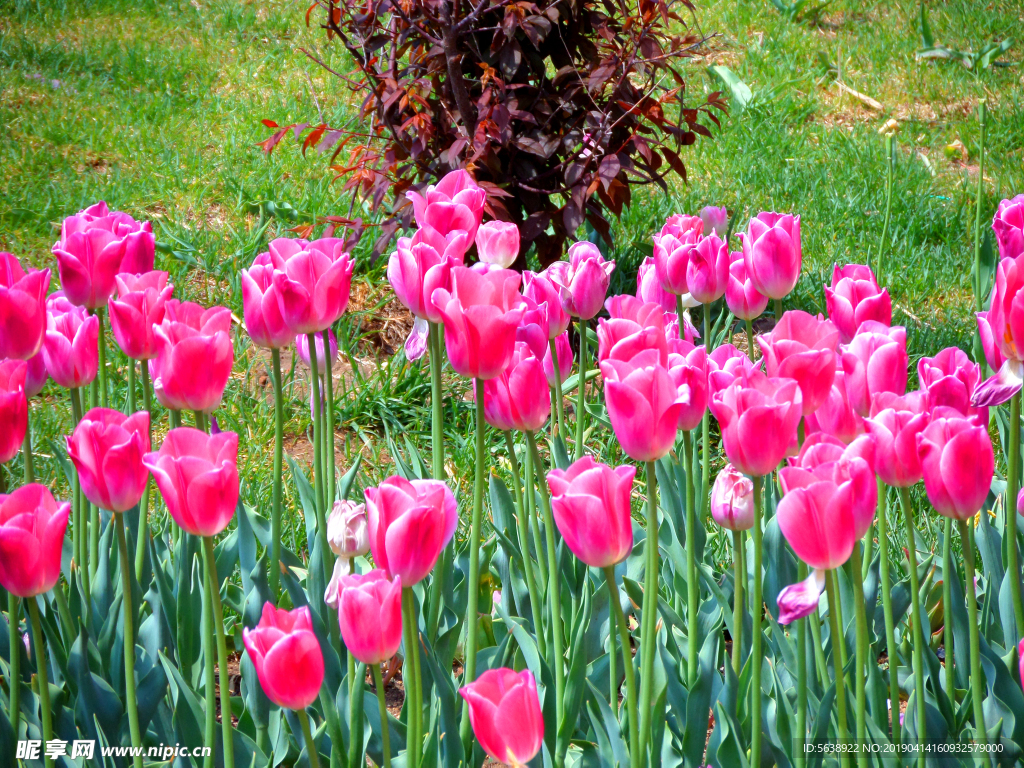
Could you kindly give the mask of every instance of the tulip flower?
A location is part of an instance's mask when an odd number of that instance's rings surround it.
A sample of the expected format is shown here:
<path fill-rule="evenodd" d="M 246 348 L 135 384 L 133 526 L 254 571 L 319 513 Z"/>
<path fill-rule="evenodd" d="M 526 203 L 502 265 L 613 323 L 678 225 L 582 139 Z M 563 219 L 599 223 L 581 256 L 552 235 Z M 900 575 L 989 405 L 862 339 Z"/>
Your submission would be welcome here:
<path fill-rule="evenodd" d="M 415 219 L 419 227 L 431 227 L 444 237 L 456 230 L 466 231 L 469 244 L 474 241 L 482 219 L 483 209 L 486 202 L 486 192 L 476 183 L 468 172 L 460 169 L 449 173 L 436 185 L 429 185 L 424 194 L 414 191 L 406 192 L 407 197 L 412 201 Z"/>
<path fill-rule="evenodd" d="M 758 317 L 767 307 L 769 297 L 759 292 L 751 278 L 742 252 L 730 253 L 729 276 L 725 292 L 726 303 L 728 308 L 739 320 L 752 320 Z"/>
<path fill-rule="evenodd" d="M 841 360 L 845 375 L 846 389 L 854 409 L 862 416 L 870 416 L 872 398 L 878 393 L 889 392 L 901 395 L 905 393 L 907 384 L 907 366 L 909 361 L 906 345 L 906 330 L 901 326 L 888 327 L 876 321 L 867 321 L 860 326 L 852 342 L 843 349 Z"/>
<path fill-rule="evenodd" d="M 13 459 L 21 449 L 28 426 L 28 404 L 25 389 L 25 383 L 28 365 L 22 360 L 2 360 L 0 364 L 0 464 Z"/>
<path fill-rule="evenodd" d="M 453 494 L 444 482 L 432 480 L 407 480 L 397 475 L 390 477 L 376 487 L 366 488 L 365 493 L 370 549 L 375 563 L 393 577 L 400 576 L 403 587 L 411 587 L 423 579 L 432 569 L 439 555 L 453 535 L 458 522 L 457 506 Z"/>
<path fill-rule="evenodd" d="M 993 335 L 993 331 L 988 319 L 988 311 L 976 313 L 977 326 L 985 358 L 988 365 L 993 371 L 999 371 L 1007 359 L 1003 354 Z"/>
<path fill-rule="evenodd" d="M 966 521 L 980 510 L 989 492 L 994 472 L 995 463 L 993 449 L 986 427 L 964 418 L 940 418 L 932 420 L 916 437 L 917 445 L 925 487 L 930 502 L 938 513 L 955 520 Z"/>
<path fill-rule="evenodd" d="M 788 311 L 783 314 L 771 333 L 757 337 L 764 354 L 767 374 L 771 377 L 791 378 L 797 380 L 801 390 L 804 416 L 814 412 L 824 401 L 830 392 L 836 371 L 836 350 L 839 334 L 834 325 L 820 316 L 814 316 L 802 311 Z"/>
<path fill-rule="evenodd" d="M 394 656 L 402 642 L 402 582 L 400 577 L 390 579 L 384 570 L 377 569 L 363 575 L 353 574 L 341 577 L 339 586 L 338 615 L 341 633 L 346 648 L 359 661 L 368 665 L 378 665 Z"/>
<path fill-rule="evenodd" d="M 722 391 L 745 372 L 756 370 L 761 366 L 751 361 L 750 357 L 731 344 L 727 343 L 715 348 L 708 356 L 709 401 L 718 392 Z"/>
<path fill-rule="evenodd" d="M 118 271 L 131 274 L 142 274 L 153 270 L 155 257 L 155 240 L 150 222 L 139 222 L 126 213 L 118 211 L 111 212 L 105 202 L 101 201 L 64 220 L 62 230 L 61 241 L 70 238 L 74 233 L 96 228 L 110 231 L 117 237 L 123 239 L 125 244 L 125 253 Z"/>
<path fill-rule="evenodd" d="M 655 303 L 643 303 L 637 298 L 624 294 L 612 297 L 605 303 L 611 318 L 598 320 L 598 357 L 601 362 L 612 359 L 628 361 L 645 350 L 656 350 L 658 362 L 664 366 L 667 362 L 668 348 L 665 324 L 665 312 Z"/>
<path fill-rule="evenodd" d="M 656 266 L 653 255 L 645 258 L 638 270 L 636 297 L 644 303 L 656 303 L 664 312 L 674 312 L 676 308 L 676 297 L 663 287 L 657 275 Z"/>
<path fill-rule="evenodd" d="M 798 383 L 793 379 L 768 377 L 758 371 L 744 372 L 728 387 L 712 395 L 710 404 L 711 412 L 719 422 L 725 450 L 730 462 L 740 471 L 751 476 L 767 475 L 780 463 L 795 438 L 802 411 L 802 398 Z"/>
<path fill-rule="evenodd" d="M 684 310 L 683 317 L 683 334 L 679 334 L 679 320 L 677 314 L 665 314 L 665 334 L 669 352 L 678 352 L 684 354 L 700 337 L 700 333 L 690 320 L 688 311 Z"/>
<path fill-rule="evenodd" d="M 65 220 L 60 240 L 55 243 L 52 250 L 57 259 L 62 289 L 71 303 L 89 308 L 98 308 L 104 306 L 115 288 L 115 275 L 122 271 L 121 265 L 126 253 L 126 239 L 114 233 L 108 217 L 86 220 L 81 213 Z"/>
<path fill-rule="evenodd" d="M 165 305 L 165 317 L 163 323 L 154 329 L 157 341 L 157 356 L 149 363 L 155 393 L 160 403 L 169 409 L 211 412 L 219 406 L 233 366 L 233 349 L 230 332 L 231 314 L 227 307 L 217 306 L 206 309 L 197 304 L 169 299 Z"/>
<path fill-rule="evenodd" d="M 46 297 L 50 283 L 50 270 L 24 272 L 17 257 L 7 252 L 0 252 L 0 358 L 29 359 L 38 353 L 42 346 L 46 329 Z"/>
<path fill-rule="evenodd" d="M 563 381 L 571 374 L 574 356 L 567 332 L 564 332 L 554 340 L 559 368 L 557 381 Z M 545 351 L 543 359 L 543 369 L 550 387 L 555 387 L 556 381 L 554 363 L 550 346 Z"/>
<path fill-rule="evenodd" d="M 340 558 L 347 559 L 363 555 L 369 551 L 369 543 L 365 505 L 346 500 L 335 501 L 327 520 L 327 539 L 334 554 Z"/>
<path fill-rule="evenodd" d="M 678 215 L 668 221 L 659 234 L 653 236 L 654 245 L 653 256 L 658 278 L 665 290 L 676 296 L 691 293 L 687 281 L 687 270 L 691 255 L 698 243 L 703 237 L 704 224 L 699 217 Z"/>
<path fill-rule="evenodd" d="M 563 310 L 573 317 L 586 321 L 591 319 L 599 313 L 604 303 L 610 283 L 610 276 L 615 268 L 615 261 L 605 260 L 596 245 L 585 241 L 573 243 L 568 250 L 569 262 L 558 262 L 548 267 L 547 271 L 551 280 L 559 289 L 559 296 Z"/>
<path fill-rule="evenodd" d="M 559 289 L 552 278 L 552 273 L 548 269 L 538 274 L 528 270 L 523 272 L 523 296 L 528 307 L 524 315 L 523 324 L 537 324 L 548 340 L 555 339 L 566 332 L 571 321 L 570 315 L 563 309 L 559 295 Z M 555 262 L 561 264 L 565 262 Z"/>
<path fill-rule="evenodd" d="M 972 401 L 975 406 L 986 406 L 997 405 L 1007 401 L 1020 391 L 1024 377 L 1024 301 L 1017 301 L 1024 288 L 1024 258 L 1003 258 L 998 265 L 988 313 L 984 319 L 989 327 L 987 333 L 979 313 L 979 332 L 984 346 L 986 342 L 986 334 L 1004 359 L 996 374 L 988 379 L 977 388 Z M 985 354 L 991 363 L 994 355 Z"/>
<path fill-rule="evenodd" d="M 481 262 L 498 266 L 504 269 L 510 268 L 518 256 L 520 245 L 520 237 L 517 225 L 511 222 L 491 221 L 480 226 L 477 230 L 475 238 L 479 258 Z"/>
<path fill-rule="evenodd" d="M 741 243 L 746 272 L 756 291 L 769 298 L 780 300 L 790 293 L 796 285 L 801 271 L 802 257 L 800 226 L 800 217 L 763 211 L 749 221 L 747 232 L 739 235 Z"/>
<path fill-rule="evenodd" d="M 700 239 L 690 253 L 686 268 L 686 284 L 694 300 L 702 304 L 708 304 L 721 298 L 725 293 L 729 278 L 730 257 L 726 242 L 713 233 Z"/>
<path fill-rule="evenodd" d="M 313 630 L 310 609 L 304 606 L 291 610 L 277 609 L 268 601 L 264 605 L 260 620 L 255 628 L 242 628 L 243 642 L 264 691 L 270 700 L 278 706 L 298 711 L 304 710 L 317 699 L 324 677 L 324 663 L 321 648 Z"/>
<path fill-rule="evenodd" d="M 47 297 L 47 329 L 43 349 L 44 359 L 48 373 L 59 386 L 67 388 L 81 387 L 92 382 L 98 371 L 98 344 L 99 322 L 97 317 L 89 315 L 84 308 L 74 305 L 59 291 Z"/>
<path fill-rule="evenodd" d="M 309 334 L 327 329 L 345 313 L 349 299 L 354 263 L 344 248 L 344 241 L 337 238 L 323 238 L 302 244 L 303 249 L 287 258 L 282 268 L 273 270 L 272 281 L 278 295 L 278 304 L 285 323 L 290 327 L 293 334 Z"/>
<path fill-rule="evenodd" d="M 888 291 L 879 287 L 872 271 L 867 265 L 851 264 L 843 267 L 834 266 L 831 286 L 825 286 L 826 305 L 829 318 L 839 331 L 841 343 L 846 344 L 851 342 L 861 324 L 869 319 L 887 326 L 891 325 L 892 305 Z"/>
<path fill-rule="evenodd" d="M 9 495 L 0 495 L 0 586 L 21 598 L 31 598 L 52 590 L 60 578 L 62 547 L 70 512 L 70 503 L 57 503 L 46 486 L 33 483 L 22 486 Z"/>
<path fill-rule="evenodd" d="M 632 552 L 633 538 L 630 499 L 636 468 L 628 464 L 613 468 L 586 456 L 572 463 L 566 470 L 554 469 L 547 476 L 554 521 L 566 544 L 576 557 L 590 567 L 605 568 L 623 561 Z"/>
<path fill-rule="evenodd" d="M 685 387 L 689 394 L 689 402 L 680 410 L 676 429 L 686 432 L 697 428 L 701 423 L 707 407 L 709 394 L 708 379 L 708 359 L 706 348 L 702 346 L 695 346 L 684 341 L 678 341 L 677 350 L 668 355 L 667 368 L 676 387 L 680 389 Z"/>
<path fill-rule="evenodd" d="M 151 472 L 172 517 L 183 530 L 197 536 L 210 537 L 224 531 L 236 509 L 239 487 L 237 465 L 238 435 L 233 432 L 206 433 L 196 429 L 181 427 L 169 431 L 159 451 L 143 455 L 143 463 Z"/>
<path fill-rule="evenodd" d="M 173 293 L 173 286 L 167 283 L 168 272 L 152 271 L 139 275 L 124 273 L 115 276 L 118 298 L 111 296 L 108 302 L 111 330 L 119 346 L 126 355 L 134 360 L 149 360 L 157 355 L 157 340 L 153 329 L 163 322 L 167 302 Z"/>
<path fill-rule="evenodd" d="M 471 378 L 486 380 L 499 376 L 511 359 L 515 344 L 516 329 L 526 308 L 518 292 L 520 276 L 511 270 L 499 270 L 483 275 L 463 267 L 455 267 L 452 271 L 452 289 L 437 288 L 432 294 L 432 303 L 441 315 L 445 325 L 445 344 L 449 360 L 457 374 Z M 412 583 L 402 579 L 408 586 Z"/>
<path fill-rule="evenodd" d="M 727 464 L 718 474 L 712 488 L 710 502 L 710 508 L 713 520 L 721 527 L 733 531 L 748 530 L 753 526 L 754 518 L 753 483 L 747 476 L 741 473 L 731 464 Z"/>
<path fill-rule="evenodd" d="M 692 216 L 687 214 L 677 213 L 667 217 L 665 223 L 662 227 L 659 234 L 662 236 L 669 235 L 681 240 L 689 238 L 691 232 L 696 231 L 703 235 L 704 222 L 700 216 Z"/>
<path fill-rule="evenodd" d="M 257 255 L 250 268 L 241 270 L 240 275 L 243 303 L 243 314 L 246 330 L 255 345 L 271 349 L 279 349 L 287 346 L 295 336 L 294 332 L 284 319 L 277 289 L 274 285 L 273 278 L 274 272 L 284 268 L 285 259 L 274 251 L 268 251 Z"/>
<path fill-rule="evenodd" d="M 315 341 L 318 374 L 321 378 L 327 373 L 329 361 L 331 367 L 337 362 L 339 351 L 336 336 L 333 331 L 328 331 L 330 360 L 325 359 L 322 334 L 316 336 Z M 308 335 L 298 335 L 294 339 L 299 360 L 308 367 L 310 367 L 310 361 Z"/>
<path fill-rule="evenodd" d="M 488 424 L 501 431 L 536 431 L 545 424 L 550 414 L 550 400 L 543 363 L 531 350 L 526 342 L 517 342 L 509 364 L 499 376 L 484 382 L 484 415 Z"/>
<path fill-rule="evenodd" d="M 728 213 L 725 206 L 706 206 L 700 212 L 699 216 L 703 223 L 703 235 L 707 237 L 713 234 L 720 238 L 725 239 L 728 228 Z"/>
<path fill-rule="evenodd" d="M 960 348 L 950 347 L 940 351 L 935 357 L 925 357 L 920 359 L 918 363 L 919 386 L 926 394 L 929 411 L 941 407 L 950 407 L 979 424 L 984 426 L 988 424 L 988 409 L 984 407 L 975 407 L 971 405 L 971 399 L 982 378 L 980 366 L 972 361 Z"/>
<path fill-rule="evenodd" d="M 831 387 L 824 400 L 814 412 L 805 416 L 805 432 L 809 435 L 820 431 L 835 437 L 843 443 L 849 443 L 865 432 L 864 419 L 853 409 L 846 387 L 846 376 L 840 368 L 836 373 Z"/>
<path fill-rule="evenodd" d="M 26 361 L 27 365 L 25 388 L 26 397 L 30 398 L 34 397 L 41 392 L 49 376 L 45 364 L 44 356 L 42 351 L 41 351 Z"/>
<path fill-rule="evenodd" d="M 84 415 L 71 436 L 66 438 L 67 453 L 77 470 L 83 493 L 89 501 L 103 509 L 118 513 L 127 511 L 140 502 L 150 474 L 143 462 L 143 456 L 150 451 L 150 414 L 145 410 L 127 416 L 119 411 L 105 408 L 93 408 Z"/>
<path fill-rule="evenodd" d="M 994 216 L 992 226 L 996 239 L 1001 259 L 1010 258 L 1015 259 L 1019 256 L 1024 254 L 1024 193 L 1011 199 L 1005 199 L 1000 202 Z"/>
<path fill-rule="evenodd" d="M 864 420 L 868 433 L 874 437 L 876 449 L 875 469 L 881 479 L 888 485 L 899 488 L 910 487 L 922 479 L 922 470 L 917 447 L 917 436 L 929 424 L 920 399 L 892 397 L 881 403 L 885 406 L 874 417 Z"/>
<path fill-rule="evenodd" d="M 477 739 L 487 754 L 496 761 L 520 768 L 529 763 L 542 747 L 544 735 L 544 723 L 533 673 L 526 669 L 518 673 L 506 668 L 490 669 L 472 683 L 460 689 L 459 693 L 468 704 L 470 722 Z"/>

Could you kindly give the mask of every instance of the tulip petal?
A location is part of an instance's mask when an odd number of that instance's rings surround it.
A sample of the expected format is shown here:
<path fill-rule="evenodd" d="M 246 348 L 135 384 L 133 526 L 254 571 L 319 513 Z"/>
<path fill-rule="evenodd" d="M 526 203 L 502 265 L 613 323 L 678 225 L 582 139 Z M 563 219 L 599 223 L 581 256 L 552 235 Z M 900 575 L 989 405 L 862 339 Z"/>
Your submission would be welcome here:
<path fill-rule="evenodd" d="M 785 587 L 779 594 L 777 600 L 779 615 L 778 624 L 786 625 L 815 612 L 818 608 L 820 597 L 825 585 L 825 572 L 819 569 L 814 569 L 805 581 Z"/>

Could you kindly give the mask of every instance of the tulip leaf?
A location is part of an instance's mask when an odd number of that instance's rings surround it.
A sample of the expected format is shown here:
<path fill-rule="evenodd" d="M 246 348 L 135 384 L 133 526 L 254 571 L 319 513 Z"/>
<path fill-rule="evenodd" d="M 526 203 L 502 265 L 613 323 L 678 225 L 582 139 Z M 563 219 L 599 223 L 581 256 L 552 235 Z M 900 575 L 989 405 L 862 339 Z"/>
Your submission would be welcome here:
<path fill-rule="evenodd" d="M 423 640 L 424 652 L 421 657 L 425 662 L 425 668 L 437 694 L 437 709 L 439 713 L 440 727 L 432 730 L 440 731 L 439 736 L 445 768 L 459 768 L 464 758 L 463 745 L 458 735 L 461 722 L 461 701 L 457 695 L 451 674 L 446 672 L 439 664 L 435 652 L 425 637 Z M 397 754 L 398 746 L 405 743 L 405 724 L 388 717 L 392 750 Z M 372 723 L 376 723 L 375 735 L 379 728 L 379 708 L 368 703 L 363 707 Z M 380 747 L 376 746 L 376 753 L 371 748 L 372 744 L 366 749 L 377 765 L 383 764 L 374 757 L 380 754 Z"/>
<path fill-rule="evenodd" d="M 611 708 L 606 697 L 588 681 L 588 709 L 590 713 L 590 720 L 596 736 L 598 750 L 608 766 L 625 766 L 629 764 L 628 750 L 620 732 L 620 726 L 616 715 Z"/>
<path fill-rule="evenodd" d="M 336 487 L 339 498 L 343 500 L 347 500 L 352 492 L 356 477 L 361 465 L 362 457 L 362 453 L 357 453 L 355 457 L 352 465 L 339 480 Z"/>
<path fill-rule="evenodd" d="M 749 768 L 749 763 L 741 731 L 733 716 L 720 699 L 716 705 L 715 728 L 709 741 L 706 760 L 709 765 L 733 766 L 737 768 Z"/>
<path fill-rule="evenodd" d="M 90 738 L 96 739 L 100 738 L 100 731 L 112 739 L 116 737 L 120 729 L 123 712 L 121 701 L 108 682 L 92 671 L 90 655 L 88 648 L 89 640 L 85 627 L 82 627 L 79 635 L 73 647 L 69 663 L 69 669 L 77 678 L 78 693 L 75 704 L 76 718 L 79 724 Z"/>
<path fill-rule="evenodd" d="M 580 709 L 586 689 L 586 659 L 584 637 L 591 618 L 592 602 L 592 589 L 588 581 L 583 588 L 583 600 L 573 636 L 568 648 L 568 673 L 565 680 L 563 721 L 559 724 L 556 745 L 556 754 L 564 756 L 578 723 Z"/>

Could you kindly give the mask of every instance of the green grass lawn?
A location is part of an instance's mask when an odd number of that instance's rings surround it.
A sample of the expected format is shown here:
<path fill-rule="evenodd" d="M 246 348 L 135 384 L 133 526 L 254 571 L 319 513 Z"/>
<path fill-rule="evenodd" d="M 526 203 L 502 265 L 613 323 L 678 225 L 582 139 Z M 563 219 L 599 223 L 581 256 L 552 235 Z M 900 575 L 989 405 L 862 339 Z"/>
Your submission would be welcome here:
<path fill-rule="evenodd" d="M 769 2 L 722 0 L 695 8 L 702 30 L 718 32 L 705 55 L 686 64 L 692 93 L 719 89 L 707 67 L 727 65 L 754 94 L 746 109 L 727 116 L 722 131 L 684 154 L 690 178 L 666 194 L 645 191 L 615 230 L 616 289 L 632 291 L 631 274 L 665 215 L 711 204 L 726 204 L 741 228 L 749 216 L 768 208 L 802 215 L 805 266 L 802 281 L 788 305 L 824 312 L 823 284 L 835 263 L 881 257 L 895 305 L 894 321 L 907 326 L 912 359 L 955 343 L 969 350 L 974 326 L 970 275 L 979 132 L 975 109 L 981 97 L 989 99 L 989 156 L 984 178 L 986 222 L 999 199 L 1024 189 L 1024 39 L 1024 10 L 1012 0 L 929 3 L 934 39 L 959 50 L 976 50 L 990 40 L 1021 39 L 1004 57 L 1014 65 L 975 73 L 949 61 L 919 61 L 919 5 L 905 0 L 867 4 L 845 0 L 830 3 L 816 23 L 787 21 Z M 348 198 L 330 180 L 326 157 L 285 142 L 269 158 L 255 145 L 270 133 L 259 121 L 355 123 L 347 92 L 299 50 L 304 47 L 346 70 L 340 50 L 304 24 L 305 3 L 120 0 L 0 0 L 0 247 L 35 265 L 55 266 L 49 251 L 63 217 L 99 199 L 140 218 L 152 218 L 159 242 L 158 267 L 170 271 L 179 297 L 242 309 L 236 271 L 296 222 L 284 216 L 260 216 L 260 203 L 289 204 L 303 223 L 323 214 L 347 214 Z M 425 435 L 426 373 L 401 362 L 374 372 L 374 357 L 400 345 L 404 320 L 381 287 L 382 262 L 369 266 L 369 238 L 356 252 L 364 280 L 346 342 L 347 354 L 366 378 L 355 377 L 343 411 L 345 461 L 362 450 L 367 480 L 389 474 L 389 439 L 405 431 Z M 267 406 L 265 362 L 238 334 L 236 342 L 237 370 L 218 418 L 243 435 L 243 495 L 250 501 L 268 497 L 272 412 Z M 891 238 L 881 244 L 886 160 L 878 128 L 891 117 L 900 121 Z M 451 425 L 456 481 L 469 489 L 472 448 L 465 417 Z M 38 445 L 51 455 L 48 441 L 67 429 L 65 408 L 34 408 Z M 309 419 L 300 384 L 291 387 L 293 418 L 287 428 L 300 455 Z M 876 110 L 835 86 L 835 78 L 882 104 Z M 43 480 L 57 482 L 58 463 L 43 461 Z M 63 403 L 63 394 L 52 387 L 43 394 L 49 404 Z M 945 148 L 957 141 L 965 148 L 948 157 Z"/>

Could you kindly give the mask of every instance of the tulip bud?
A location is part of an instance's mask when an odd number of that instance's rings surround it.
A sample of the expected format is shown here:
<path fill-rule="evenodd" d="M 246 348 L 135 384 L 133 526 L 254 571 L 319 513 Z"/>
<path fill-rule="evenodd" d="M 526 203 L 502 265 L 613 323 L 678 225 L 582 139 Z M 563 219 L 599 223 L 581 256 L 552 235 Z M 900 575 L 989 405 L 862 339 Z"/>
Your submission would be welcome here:
<path fill-rule="evenodd" d="M 470 722 L 477 739 L 487 754 L 496 761 L 520 768 L 530 762 L 541 749 L 544 735 L 544 724 L 534 677 L 527 668 L 518 673 L 506 668 L 487 670 L 473 682 L 458 690 L 468 705 Z"/>
<path fill-rule="evenodd" d="M 128 416 L 118 411 L 105 408 L 94 408 L 87 412 L 76 427 L 72 436 L 66 439 L 67 452 L 78 473 L 84 495 L 92 503 L 103 509 L 118 513 L 128 511 L 141 501 L 150 473 L 143 463 L 143 457 L 150 449 L 150 415 L 148 411 L 141 411 Z"/>
<path fill-rule="evenodd" d="M 728 213 L 725 206 L 706 206 L 701 211 L 699 215 L 703 223 L 703 235 L 706 237 L 712 234 L 724 240 L 728 229 Z"/>
<path fill-rule="evenodd" d="M 704 304 L 713 302 L 722 297 L 725 293 L 729 278 L 730 257 L 726 242 L 713 233 L 701 239 L 691 251 L 686 269 L 686 280 L 688 289 L 695 301 Z"/>
<path fill-rule="evenodd" d="M 754 320 L 766 309 L 768 302 L 768 297 L 759 292 L 752 281 L 742 253 L 736 252 L 730 254 L 729 276 L 725 292 L 727 308 L 740 320 Z"/>
<path fill-rule="evenodd" d="M 17 258 L 9 252 L 0 252 L 0 358 L 29 359 L 39 352 L 43 344 L 46 328 L 46 297 L 50 283 L 50 270 L 24 272 Z"/>
<path fill-rule="evenodd" d="M 758 292 L 772 299 L 782 299 L 792 291 L 799 278 L 802 262 L 802 253 L 799 216 L 769 212 L 762 212 L 750 220 L 747 232 L 740 235 L 746 272 Z"/>
<path fill-rule="evenodd" d="M 67 388 L 82 387 L 92 382 L 98 371 L 98 344 L 99 322 L 97 317 L 88 315 L 85 309 L 74 305 L 59 291 L 47 297 L 47 329 L 43 349 L 43 353 L 47 371 L 58 385 Z"/>
<path fill-rule="evenodd" d="M 499 221 L 491 221 L 478 227 L 475 238 L 479 258 L 481 262 L 498 266 L 505 269 L 510 268 L 518 256 L 520 244 L 520 237 L 518 228 L 515 223 Z"/>
<path fill-rule="evenodd" d="M 346 500 L 335 501 L 327 520 L 327 536 L 330 547 L 337 557 L 347 559 L 363 555 L 369 550 L 369 543 L 365 509 L 365 505 Z"/>
<path fill-rule="evenodd" d="M 321 649 L 313 629 L 309 606 L 303 606 L 290 611 L 276 608 L 268 601 L 264 605 L 260 621 L 254 629 L 243 628 L 243 642 L 266 696 L 279 707 L 295 710 L 304 710 L 318 698 L 324 675 L 324 663 Z"/>
<path fill-rule="evenodd" d="M 574 352 L 569 341 L 568 333 L 564 332 L 555 339 L 555 352 L 557 356 L 560 381 L 565 381 L 571 373 L 574 360 Z M 544 354 L 543 363 L 544 372 L 550 387 L 555 387 L 555 368 L 550 346 L 549 344 Z"/>
<path fill-rule="evenodd" d="M 753 526 L 754 516 L 753 483 L 749 478 L 741 473 L 731 464 L 727 464 L 719 473 L 713 485 L 710 500 L 710 508 L 713 519 L 721 527 L 730 530 L 748 530 Z"/>
<path fill-rule="evenodd" d="M 400 576 L 390 580 L 384 570 L 377 569 L 363 575 L 355 574 L 340 577 L 337 608 L 341 633 L 346 647 L 356 659 L 367 665 L 380 664 L 395 655 L 402 641 L 402 582 Z"/>
<path fill-rule="evenodd" d="M 19 488 L 9 495 L 0 495 L 0 585 L 18 597 L 31 598 L 53 589 L 60 576 L 62 547 L 70 513 L 70 504 L 56 502 L 48 488 L 39 484 L 28 484 Z"/>

